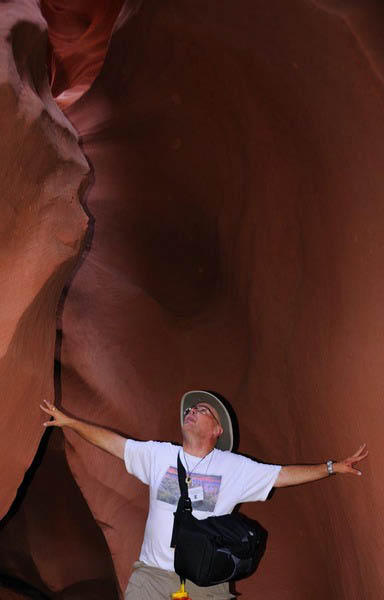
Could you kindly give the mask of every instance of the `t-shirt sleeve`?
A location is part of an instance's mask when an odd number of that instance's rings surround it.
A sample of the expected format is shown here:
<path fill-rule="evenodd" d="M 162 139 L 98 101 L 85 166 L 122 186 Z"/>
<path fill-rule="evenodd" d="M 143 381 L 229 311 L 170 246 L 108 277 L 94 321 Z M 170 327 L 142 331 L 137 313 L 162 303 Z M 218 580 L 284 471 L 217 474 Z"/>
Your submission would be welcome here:
<path fill-rule="evenodd" d="M 242 490 L 240 502 L 263 501 L 267 499 L 268 495 L 275 483 L 281 469 L 281 466 L 277 465 L 271 465 L 257 462 L 251 459 L 242 456 L 243 461 L 241 468 L 241 474 Z"/>
<path fill-rule="evenodd" d="M 150 480 L 151 469 L 153 458 L 153 453 L 155 442 L 150 441 L 144 442 L 136 441 L 131 439 L 127 439 L 125 444 L 124 455 L 124 460 L 127 471 L 136 477 L 145 484 L 149 484 Z"/>

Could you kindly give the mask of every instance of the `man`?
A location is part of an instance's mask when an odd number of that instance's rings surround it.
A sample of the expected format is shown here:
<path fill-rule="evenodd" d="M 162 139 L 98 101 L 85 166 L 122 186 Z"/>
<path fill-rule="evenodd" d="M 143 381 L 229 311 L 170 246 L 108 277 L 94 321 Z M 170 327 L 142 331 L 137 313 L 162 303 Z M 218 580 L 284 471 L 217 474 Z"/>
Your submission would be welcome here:
<path fill-rule="evenodd" d="M 329 461 L 318 465 L 299 465 L 283 466 L 262 464 L 231 452 L 233 445 L 232 421 L 224 403 L 212 393 L 204 391 L 191 391 L 184 395 L 181 402 L 181 421 L 183 446 L 160 442 L 142 442 L 129 439 L 107 429 L 84 422 L 68 416 L 45 400 L 41 409 L 53 418 L 43 426 L 69 427 L 86 440 L 125 461 L 126 469 L 150 487 L 150 504 L 140 559 L 134 565 L 134 569 L 125 594 L 125 600 L 170 600 L 171 594 L 178 590 L 179 580 L 173 569 L 173 551 L 170 547 L 175 509 L 180 495 L 177 474 L 177 458 L 178 454 L 187 472 L 186 479 L 193 508 L 193 513 L 198 519 L 230 513 L 237 504 L 249 501 L 265 500 L 272 488 L 296 485 L 325 478 L 335 473 L 362 475 L 354 466 L 369 455 L 364 444 L 353 456 L 338 462 Z M 187 589 L 193 600 L 204 600 L 208 598 L 226 600 L 233 598 L 229 591 L 229 584 L 223 584 L 201 588 L 187 581 Z"/>

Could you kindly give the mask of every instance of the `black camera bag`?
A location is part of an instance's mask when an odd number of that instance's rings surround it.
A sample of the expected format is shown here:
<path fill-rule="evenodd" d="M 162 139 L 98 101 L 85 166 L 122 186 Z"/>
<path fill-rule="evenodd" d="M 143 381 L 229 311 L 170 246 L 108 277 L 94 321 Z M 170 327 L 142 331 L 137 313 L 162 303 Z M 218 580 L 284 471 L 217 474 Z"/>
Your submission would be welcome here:
<path fill-rule="evenodd" d="M 199 586 L 209 586 L 225 582 L 244 578 L 252 574 L 256 569 L 264 553 L 267 539 L 267 531 L 258 523 L 239 513 L 207 518 L 200 520 L 195 518 L 192 514 L 192 504 L 188 494 L 185 469 L 178 455 L 178 477 L 181 494 L 174 519 L 171 547 L 175 548 L 174 566 L 176 572 L 182 580 L 188 579 Z"/>

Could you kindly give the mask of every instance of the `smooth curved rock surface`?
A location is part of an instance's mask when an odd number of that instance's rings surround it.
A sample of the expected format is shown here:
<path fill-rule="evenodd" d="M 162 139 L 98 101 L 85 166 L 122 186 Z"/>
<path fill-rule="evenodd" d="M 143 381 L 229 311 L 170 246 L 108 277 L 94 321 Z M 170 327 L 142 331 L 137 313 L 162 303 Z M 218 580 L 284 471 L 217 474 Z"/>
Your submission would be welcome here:
<path fill-rule="evenodd" d="M 119 17 L 101 74 L 84 97 L 66 112 L 81 135 L 84 149 L 94 169 L 95 183 L 88 197 L 88 208 L 95 219 L 92 248 L 72 283 L 63 311 L 63 407 L 72 412 L 140 438 L 175 439 L 178 435 L 178 399 L 185 389 L 199 387 L 218 390 L 230 399 L 238 413 L 242 435 L 240 450 L 272 462 L 311 462 L 341 456 L 367 440 L 374 451 L 380 437 L 381 395 L 382 266 L 383 218 L 381 165 L 383 160 L 382 85 L 362 46 L 369 48 L 368 41 L 343 18 L 315 4 L 296 0 L 292 3 L 243 2 L 240 7 L 230 2 L 144 2 L 136 13 L 128 2 Z M 369 463 L 363 480 L 339 480 L 278 492 L 270 503 L 245 508 L 271 529 L 269 551 L 257 576 L 237 585 L 246 598 L 257 592 L 265 599 L 373 598 L 383 586 L 383 572 L 372 568 L 382 544 L 382 526 L 377 517 L 382 509 L 382 484 L 371 480 Z M 138 552 L 146 512 L 145 489 L 125 474 L 122 465 L 67 433 L 69 463 L 96 519 L 103 524 L 122 589 Z M 379 5 L 369 2 L 360 12 L 367 16 Z M 366 536 L 375 529 L 375 542 Z"/>
<path fill-rule="evenodd" d="M 363 479 L 334 478 L 317 484 L 277 491 L 271 502 L 243 507 L 270 530 L 269 549 L 256 576 L 236 585 L 245 598 L 259 596 L 266 600 L 379 599 L 383 585 L 383 483 L 370 472 L 381 465 L 383 295 L 382 263 L 384 234 L 382 163 L 383 159 L 382 8 L 375 0 L 364 3 L 327 0 L 259 1 L 126 1 L 118 17 L 100 75 L 80 99 L 95 73 L 79 76 L 73 54 L 56 88 L 65 100 L 66 114 L 81 137 L 82 147 L 91 164 L 94 181 L 86 199 L 92 227 L 87 251 L 69 286 L 60 315 L 61 406 L 74 414 L 142 439 L 179 439 L 178 402 L 184 390 L 199 387 L 216 390 L 230 399 L 238 415 L 241 430 L 240 449 L 265 461 L 288 463 L 317 461 L 340 457 L 368 441 L 373 459 L 365 466 Z M 66 431 L 68 462 L 79 486 L 108 543 L 121 589 L 126 585 L 132 562 L 137 558 L 147 510 L 146 488 L 125 474 L 122 464 Z M 60 39 L 60 20 L 54 21 L 52 43 Z"/>
<path fill-rule="evenodd" d="M 80 203 L 89 182 L 89 166 L 79 147 L 77 134 L 53 100 L 46 74 L 47 27 L 36 1 L 4 2 L 0 7 L 0 87 L 1 127 L 0 157 L 2 224 L 0 230 L 1 323 L 0 362 L 2 400 L 1 441 L 1 457 L 0 532 L 0 583 L 16 589 L 0 588 L 0 598 L 29 595 L 28 584 L 40 590 L 48 597 L 63 600 L 104 596 L 111 599 L 117 596 L 112 562 L 102 535 L 84 502 L 67 466 L 63 448 L 50 446 L 38 471 L 30 485 L 31 471 L 26 472 L 35 456 L 43 431 L 42 422 L 46 419 L 38 407 L 44 397 L 53 399 L 57 309 L 59 299 L 83 249 L 89 220 Z"/>
<path fill-rule="evenodd" d="M 3 521 L 0 530 L 0 583 L 5 572 L 14 579 L 7 582 L 9 586 L 16 585 L 19 580 L 26 585 L 18 587 L 20 594 L 24 587 L 25 596 L 34 598 L 33 591 L 40 590 L 46 599 L 68 600 L 108 598 L 112 600 L 118 598 L 112 560 L 103 536 L 98 526 L 93 519 L 68 467 L 64 451 L 64 439 L 61 431 L 55 430 L 41 445 L 37 456 L 27 476 L 28 481 L 24 484 L 11 511 Z M 2 591 L 0 586 L 0 598 L 3 600 Z"/>
<path fill-rule="evenodd" d="M 38 406 L 43 396 L 53 398 L 53 362 L 56 332 L 56 314 L 58 299 L 79 255 L 88 220 L 79 202 L 79 192 L 86 185 L 89 167 L 79 148 L 75 131 L 53 101 L 46 76 L 45 57 L 47 37 L 46 26 L 36 2 L 20 0 L 0 4 L 0 118 L 1 122 L 0 161 L 1 214 L 0 241 L 1 260 L 0 265 L 1 290 L 0 313 L 0 373 L 2 400 L 0 471 L 2 475 L 0 502 L 0 518 L 6 513 L 35 454 L 42 434 L 43 417 Z"/>
<path fill-rule="evenodd" d="M 59 106 L 63 108 L 77 100 L 90 86 L 99 72 L 102 65 L 111 31 L 122 5 L 122 0 L 109 0 L 105 2 L 85 0 L 69 3 L 64 0 L 42 0 L 41 5 L 42 13 L 49 25 L 50 55 L 49 59 L 52 91 Z"/>

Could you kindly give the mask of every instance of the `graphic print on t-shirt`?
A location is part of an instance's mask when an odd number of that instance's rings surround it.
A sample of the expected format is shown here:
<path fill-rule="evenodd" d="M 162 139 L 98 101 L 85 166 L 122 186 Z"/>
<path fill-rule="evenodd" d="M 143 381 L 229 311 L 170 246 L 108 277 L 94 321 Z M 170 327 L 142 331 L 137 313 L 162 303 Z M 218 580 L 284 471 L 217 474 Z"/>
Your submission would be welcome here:
<path fill-rule="evenodd" d="M 217 501 L 221 482 L 221 476 L 193 473 L 190 488 L 203 487 L 204 496 L 202 500 L 192 502 L 193 509 L 208 512 L 213 512 Z M 164 476 L 159 486 L 156 499 L 176 506 L 180 496 L 180 490 L 179 486 L 177 468 L 170 466 Z"/>

